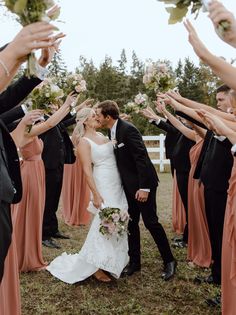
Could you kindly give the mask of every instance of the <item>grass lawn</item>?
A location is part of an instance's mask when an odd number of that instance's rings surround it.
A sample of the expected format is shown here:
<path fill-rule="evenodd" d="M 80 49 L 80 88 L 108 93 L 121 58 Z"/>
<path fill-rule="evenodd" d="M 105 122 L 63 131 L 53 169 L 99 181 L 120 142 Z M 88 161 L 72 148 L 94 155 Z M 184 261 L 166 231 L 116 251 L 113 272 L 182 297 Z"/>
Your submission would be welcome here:
<path fill-rule="evenodd" d="M 21 274 L 22 315 L 37 315 L 41 314 L 48 315 L 131 315 L 135 314 L 150 315 L 170 315 L 179 314 L 198 315 L 202 314 L 207 315 L 219 315 L 221 310 L 208 307 L 204 302 L 204 298 L 215 295 L 218 291 L 217 287 L 206 285 L 197 285 L 193 283 L 193 278 L 198 274 L 207 275 L 210 271 L 202 269 L 189 267 L 186 261 L 186 249 L 174 249 L 174 254 L 178 261 L 178 267 L 176 277 L 168 282 L 164 282 L 160 277 L 162 269 L 162 264 L 159 253 L 150 235 L 144 228 L 141 222 L 142 242 L 142 271 L 139 273 L 135 273 L 132 277 L 120 279 L 109 284 L 99 283 L 93 278 L 88 279 L 83 283 L 72 285 L 68 285 L 54 278 L 46 271 Z M 68 227 L 60 219 L 60 228 L 62 232 L 70 236 L 70 240 L 63 240 L 59 242 L 63 249 L 53 249 L 43 248 L 45 259 L 49 262 L 62 252 L 73 253 L 77 252 L 81 247 L 88 231 L 88 227 Z M 174 235 L 171 228 L 171 177 L 169 173 L 164 173 L 159 176 L 161 181 L 157 196 L 158 206 L 158 214 L 170 240 Z"/>

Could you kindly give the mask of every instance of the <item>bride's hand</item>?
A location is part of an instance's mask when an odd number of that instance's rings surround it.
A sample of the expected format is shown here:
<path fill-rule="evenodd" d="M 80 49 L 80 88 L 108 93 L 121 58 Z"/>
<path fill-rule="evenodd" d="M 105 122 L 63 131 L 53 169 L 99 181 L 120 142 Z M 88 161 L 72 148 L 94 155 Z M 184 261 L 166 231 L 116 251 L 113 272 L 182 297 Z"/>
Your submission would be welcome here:
<path fill-rule="evenodd" d="M 100 194 L 98 193 L 96 194 L 94 194 L 93 197 L 93 204 L 95 208 L 100 209 L 102 204 L 103 202 L 104 204 L 104 201 Z"/>

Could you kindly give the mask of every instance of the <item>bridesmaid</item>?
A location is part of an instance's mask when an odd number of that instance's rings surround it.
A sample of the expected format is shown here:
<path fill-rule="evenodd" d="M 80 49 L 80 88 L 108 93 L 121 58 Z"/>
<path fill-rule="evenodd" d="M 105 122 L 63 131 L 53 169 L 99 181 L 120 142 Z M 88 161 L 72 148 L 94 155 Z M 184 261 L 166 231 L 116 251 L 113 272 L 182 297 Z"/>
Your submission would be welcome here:
<path fill-rule="evenodd" d="M 188 202 L 189 230 L 188 249 L 187 254 L 188 260 L 201 267 L 209 267 L 211 263 L 211 245 L 210 243 L 208 226 L 205 212 L 204 197 L 204 189 L 202 183 L 199 187 L 199 181 L 193 178 L 193 177 L 198 160 L 202 147 L 203 143 L 203 139 L 199 139 L 199 136 L 196 137 L 197 143 L 190 149 L 190 157 L 191 167 L 189 175 L 188 190 Z"/>
<path fill-rule="evenodd" d="M 87 209 L 90 199 L 90 191 L 80 162 L 77 156 L 75 164 L 65 164 L 64 167 L 63 183 L 62 190 L 62 215 L 65 221 L 65 223 L 71 226 L 76 226 L 85 225 L 89 224 L 90 220 L 90 215 Z"/>
<path fill-rule="evenodd" d="M 21 313 L 20 287 L 19 281 L 18 264 L 16 246 L 14 229 L 13 231 L 11 244 L 9 248 L 7 256 L 4 263 L 4 274 L 2 280 L 0 284 L 0 314 L 9 315 L 20 315 Z M 10 304 L 9 301 L 9 296 L 10 297 Z"/>
<path fill-rule="evenodd" d="M 19 266 L 19 270 L 23 272 L 40 270 L 45 268 L 46 264 L 43 259 L 42 254 L 42 227 L 43 213 L 45 198 L 45 178 L 44 165 L 41 156 L 43 148 L 43 143 L 37 136 L 53 127 L 61 121 L 69 112 L 70 106 L 74 99 L 70 93 L 61 108 L 43 123 L 35 124 L 29 132 L 27 130 L 27 120 L 29 115 L 35 115 L 38 117 L 43 114 L 37 110 L 27 114 L 21 121 L 16 128 L 11 134 L 16 144 L 20 149 L 23 160 L 21 164 L 21 172 L 23 187 L 23 192 L 22 199 L 19 203 L 12 206 L 13 212 L 13 221 L 15 233 L 18 262 Z"/>

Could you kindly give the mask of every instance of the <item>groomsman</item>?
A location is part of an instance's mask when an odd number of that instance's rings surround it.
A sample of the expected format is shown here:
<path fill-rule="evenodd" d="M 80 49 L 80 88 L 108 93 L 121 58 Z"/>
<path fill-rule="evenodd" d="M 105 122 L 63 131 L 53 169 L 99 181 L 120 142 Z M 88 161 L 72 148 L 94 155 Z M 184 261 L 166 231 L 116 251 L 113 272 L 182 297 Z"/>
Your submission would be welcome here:
<path fill-rule="evenodd" d="M 221 258 L 222 242 L 224 219 L 227 196 L 228 183 L 231 173 L 233 162 L 233 158 L 231 152 L 231 143 L 224 137 L 217 137 L 212 131 L 207 131 L 195 171 L 194 177 L 204 184 L 204 192 L 205 208 L 209 231 L 212 250 L 212 257 L 213 263 L 211 267 L 211 275 L 203 279 L 200 277 L 195 278 L 198 281 L 203 281 L 210 283 L 221 284 Z M 230 112 L 232 108 L 231 103 L 230 88 L 225 85 L 218 87 L 216 97 L 218 110 Z M 205 109 L 205 105 L 190 101 L 181 97 L 181 103 L 194 109 Z M 199 124 L 195 121 L 196 124 Z"/>
<path fill-rule="evenodd" d="M 19 104 L 31 91 L 36 86 L 42 81 L 37 78 L 29 78 L 22 76 L 21 78 L 7 88 L 0 96 L 0 171 L 0 209 L 1 207 L 0 216 L 0 244 L 1 248 L 0 253 L 0 282 L 2 278 L 4 269 L 4 261 L 8 251 L 11 242 L 12 226 L 10 208 L 10 204 L 19 202 L 21 198 L 22 190 L 18 154 L 14 143 L 3 121 L 9 123 L 13 120 L 22 117 L 24 114 L 24 110 L 20 107 L 15 109 L 11 109 Z M 6 112 L 10 110 L 10 113 Z"/>
<path fill-rule="evenodd" d="M 160 119 L 161 120 L 153 122 L 157 127 L 167 132 L 167 138 L 168 142 L 166 144 L 168 149 L 167 152 L 167 157 L 170 158 L 172 168 L 176 171 L 176 176 L 177 184 L 178 188 L 185 211 L 186 215 L 186 220 L 188 223 L 188 182 L 190 167 L 191 167 L 190 162 L 189 154 L 191 147 L 196 143 L 186 137 L 170 123 Z M 182 248 L 187 246 L 188 238 L 188 224 L 186 223 L 183 236 L 183 239 L 177 239 L 173 245 L 176 247 Z"/>
<path fill-rule="evenodd" d="M 73 117 L 69 114 L 65 119 L 53 128 L 39 136 L 44 141 L 44 148 L 42 154 L 42 158 L 44 162 L 46 179 L 46 194 L 42 232 L 42 241 L 43 245 L 52 248 L 61 248 L 58 244 L 52 240 L 52 238 L 69 239 L 69 237 L 59 232 L 58 223 L 56 214 L 58 206 L 62 187 L 64 164 L 73 164 L 75 161 L 75 157 L 73 149 L 73 145 L 67 132 L 66 127 L 75 123 L 75 117 Z M 56 109 L 57 108 L 52 108 L 52 114 Z"/>

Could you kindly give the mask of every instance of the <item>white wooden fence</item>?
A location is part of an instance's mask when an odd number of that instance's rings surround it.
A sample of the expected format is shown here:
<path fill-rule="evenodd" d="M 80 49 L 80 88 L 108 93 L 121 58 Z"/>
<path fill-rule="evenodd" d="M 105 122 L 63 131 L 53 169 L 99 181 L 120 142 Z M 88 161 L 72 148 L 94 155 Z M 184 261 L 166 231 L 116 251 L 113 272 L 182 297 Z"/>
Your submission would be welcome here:
<path fill-rule="evenodd" d="M 143 138 L 144 142 L 149 141 L 155 142 L 155 145 L 150 147 L 146 146 L 148 152 L 151 153 L 156 153 L 159 158 L 157 159 L 153 159 L 151 160 L 154 165 L 159 165 L 160 171 L 160 172 L 164 172 L 165 170 L 165 165 L 169 165 L 170 163 L 169 159 L 166 159 L 165 152 L 165 148 L 164 144 L 165 136 L 164 134 L 161 134 L 157 136 L 143 136 Z"/>

